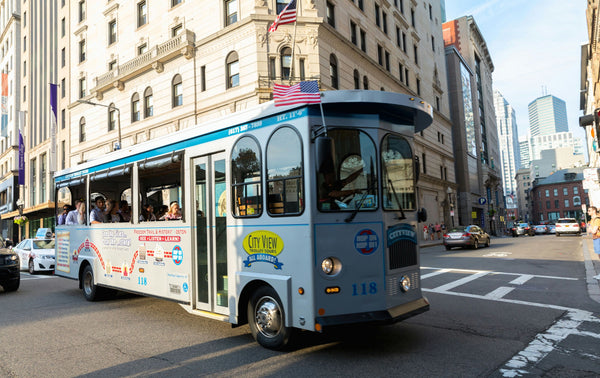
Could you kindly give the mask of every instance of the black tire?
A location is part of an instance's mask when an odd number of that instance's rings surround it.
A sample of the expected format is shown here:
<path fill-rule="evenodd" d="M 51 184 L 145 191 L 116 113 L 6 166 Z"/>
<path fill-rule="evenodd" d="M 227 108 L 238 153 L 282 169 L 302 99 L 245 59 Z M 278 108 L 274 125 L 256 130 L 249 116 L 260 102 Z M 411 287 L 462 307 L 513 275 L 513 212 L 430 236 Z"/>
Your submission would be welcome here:
<path fill-rule="evenodd" d="M 556 237 L 560 237 L 560 235 L 557 231 L 556 236 Z"/>
<path fill-rule="evenodd" d="M 489 249 L 491 242 L 491 238 L 488 238 L 486 243 L 485 246 L 486 247 L 488 247 Z"/>
<path fill-rule="evenodd" d="M 446 251 L 447 250 L 451 250 L 452 247 L 450 246 L 445 246 Z"/>
<path fill-rule="evenodd" d="M 36 273 L 33 259 L 30 259 L 28 263 L 28 269 L 29 273 L 33 275 L 34 274 Z"/>
<path fill-rule="evenodd" d="M 92 267 L 88 264 L 84 269 L 81 276 L 81 285 L 83 294 L 86 300 L 91 301 L 96 301 L 102 299 L 102 288 L 101 288 L 94 284 L 94 273 Z"/>
<path fill-rule="evenodd" d="M 475 239 L 473 245 L 473 249 L 475 249 L 475 250 L 479 248 L 479 243 L 477 239 Z"/>
<path fill-rule="evenodd" d="M 249 326 L 253 337 L 260 345 L 268 349 L 279 350 L 285 347 L 289 342 L 292 332 L 292 327 L 285 327 L 285 313 L 279 297 L 273 288 L 269 286 L 260 286 L 253 294 L 248 303 L 247 313 Z"/>
<path fill-rule="evenodd" d="M 2 285 L 6 293 L 7 292 L 17 291 L 20 285 L 20 277 L 16 280 L 14 280 Z"/>

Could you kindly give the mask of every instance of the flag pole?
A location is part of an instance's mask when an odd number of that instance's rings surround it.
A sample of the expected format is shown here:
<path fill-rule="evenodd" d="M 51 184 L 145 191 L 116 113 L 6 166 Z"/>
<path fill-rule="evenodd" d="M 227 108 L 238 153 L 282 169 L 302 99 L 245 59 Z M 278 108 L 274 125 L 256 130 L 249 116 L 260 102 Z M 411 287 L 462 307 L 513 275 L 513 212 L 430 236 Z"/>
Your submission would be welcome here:
<path fill-rule="evenodd" d="M 319 101 L 320 111 L 321 111 L 321 115 L 324 131 L 325 136 L 327 136 L 327 128 L 324 116 L 323 106 L 322 105 L 322 101 Z M 319 93 L 320 97 L 322 97 L 322 93 Z"/>
<path fill-rule="evenodd" d="M 300 7 L 301 1 L 297 0 L 296 7 L 296 19 L 294 22 L 294 31 L 293 35 L 292 48 L 291 63 L 290 72 L 289 85 L 291 85 L 292 80 L 294 72 L 294 68 L 295 64 L 294 63 L 295 51 L 296 33 L 297 27 L 298 11 Z"/>

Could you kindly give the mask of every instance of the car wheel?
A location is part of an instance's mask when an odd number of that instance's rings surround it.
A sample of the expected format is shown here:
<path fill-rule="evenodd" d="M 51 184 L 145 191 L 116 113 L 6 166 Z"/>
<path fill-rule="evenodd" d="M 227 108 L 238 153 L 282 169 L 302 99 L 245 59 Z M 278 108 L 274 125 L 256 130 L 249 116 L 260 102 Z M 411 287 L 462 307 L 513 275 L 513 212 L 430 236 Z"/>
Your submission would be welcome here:
<path fill-rule="evenodd" d="M 560 233 L 556 232 L 556 237 L 559 237 L 560 235 Z"/>
<path fill-rule="evenodd" d="M 28 263 L 28 270 L 30 274 L 35 274 L 35 265 L 33 259 L 30 259 Z"/>
<path fill-rule="evenodd" d="M 18 290 L 18 289 L 20 285 L 20 276 L 18 279 L 10 282 L 5 283 L 7 284 L 2 284 L 3 288 L 4 288 L 5 292 L 10 292 Z"/>
<path fill-rule="evenodd" d="M 273 288 L 266 286 L 262 286 L 254 292 L 248 304 L 247 313 L 249 326 L 253 337 L 263 347 L 276 350 L 281 349 L 287 345 L 292 333 L 292 328 L 285 326 L 285 313 L 279 297 Z"/>
<path fill-rule="evenodd" d="M 477 239 L 475 239 L 473 245 L 473 249 L 477 249 L 479 248 L 479 244 Z"/>
<path fill-rule="evenodd" d="M 447 250 L 451 250 L 452 247 L 450 246 L 445 246 L 446 251 Z"/>
<path fill-rule="evenodd" d="M 488 237 L 487 241 L 485 245 L 485 247 L 490 247 L 491 242 L 491 238 Z"/>

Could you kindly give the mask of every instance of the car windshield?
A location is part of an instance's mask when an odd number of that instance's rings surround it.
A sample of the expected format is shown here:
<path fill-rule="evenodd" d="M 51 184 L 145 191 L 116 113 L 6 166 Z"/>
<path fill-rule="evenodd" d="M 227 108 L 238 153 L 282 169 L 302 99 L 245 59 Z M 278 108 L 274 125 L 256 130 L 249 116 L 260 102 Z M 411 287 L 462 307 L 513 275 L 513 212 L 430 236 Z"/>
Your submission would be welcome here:
<path fill-rule="evenodd" d="M 451 233 L 454 232 L 465 232 L 467 231 L 467 227 L 461 226 L 457 227 L 455 227 L 451 228 L 449 232 Z"/>
<path fill-rule="evenodd" d="M 526 223 L 523 223 L 519 224 L 519 227 L 526 227 L 530 226 Z"/>
<path fill-rule="evenodd" d="M 55 245 L 55 240 L 53 239 L 51 240 L 33 240 L 33 249 L 54 249 Z"/>

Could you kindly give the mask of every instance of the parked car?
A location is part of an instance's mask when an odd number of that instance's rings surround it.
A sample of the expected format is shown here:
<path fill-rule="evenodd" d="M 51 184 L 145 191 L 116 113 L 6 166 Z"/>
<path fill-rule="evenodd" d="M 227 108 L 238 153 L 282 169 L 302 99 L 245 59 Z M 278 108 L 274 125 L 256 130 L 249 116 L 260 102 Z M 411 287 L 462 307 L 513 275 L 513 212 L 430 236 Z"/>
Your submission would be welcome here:
<path fill-rule="evenodd" d="M 548 232 L 548 227 L 545 225 L 535 225 L 533 226 L 535 234 L 547 234 Z"/>
<path fill-rule="evenodd" d="M 556 226 L 553 224 L 549 224 L 548 227 L 548 233 L 551 234 L 555 234 L 556 232 Z"/>
<path fill-rule="evenodd" d="M 26 269 L 32 274 L 41 271 L 53 271 L 55 266 L 55 240 L 46 238 L 37 238 L 33 239 L 26 239 L 22 241 L 14 248 L 20 258 L 20 268 L 25 270 Z"/>
<path fill-rule="evenodd" d="M 10 248 L 11 243 L 0 237 L 0 284 L 4 289 L 5 292 L 16 291 L 20 285 L 19 255 Z"/>
<path fill-rule="evenodd" d="M 526 223 L 519 223 L 515 225 L 512 229 L 512 235 L 513 237 L 517 237 L 521 235 L 526 235 L 533 236 L 535 235 L 535 231 L 533 227 L 528 223 L 524 222 Z"/>
<path fill-rule="evenodd" d="M 461 226 L 453 227 L 443 235 L 443 243 L 446 249 L 449 250 L 453 247 L 469 247 L 476 249 L 481 245 L 490 246 L 491 240 L 489 234 L 479 227 L 475 225 L 470 225 L 466 226 Z"/>
<path fill-rule="evenodd" d="M 558 237 L 564 234 L 572 234 L 581 235 L 581 229 L 579 223 L 573 218 L 561 218 L 556 221 L 556 236 Z"/>

